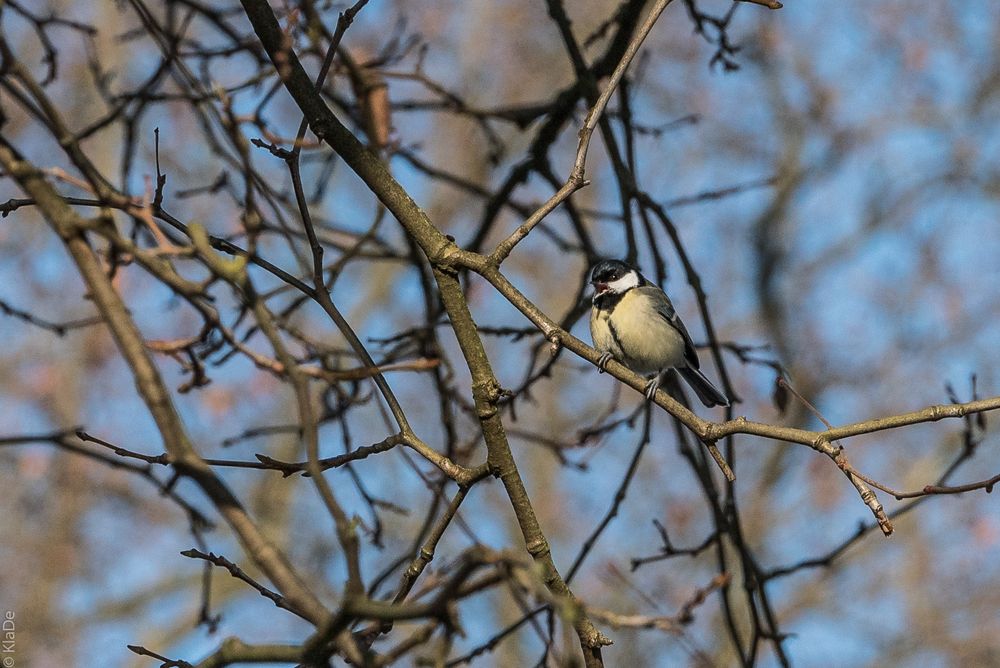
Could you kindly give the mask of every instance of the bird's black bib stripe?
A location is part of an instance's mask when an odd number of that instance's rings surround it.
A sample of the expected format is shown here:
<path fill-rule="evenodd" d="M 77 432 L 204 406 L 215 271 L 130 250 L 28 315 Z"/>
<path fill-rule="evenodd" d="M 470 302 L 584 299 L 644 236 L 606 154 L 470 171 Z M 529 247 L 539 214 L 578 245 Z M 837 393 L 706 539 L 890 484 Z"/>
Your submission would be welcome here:
<path fill-rule="evenodd" d="M 607 292 L 600 295 L 595 296 L 592 304 L 600 310 L 606 311 L 610 314 L 622 299 L 626 293 L 617 293 Z"/>
<path fill-rule="evenodd" d="M 622 352 L 623 356 L 626 354 L 620 338 L 618 333 L 614 325 L 612 320 L 609 318 L 607 321 L 608 328 L 615 343 Z"/>

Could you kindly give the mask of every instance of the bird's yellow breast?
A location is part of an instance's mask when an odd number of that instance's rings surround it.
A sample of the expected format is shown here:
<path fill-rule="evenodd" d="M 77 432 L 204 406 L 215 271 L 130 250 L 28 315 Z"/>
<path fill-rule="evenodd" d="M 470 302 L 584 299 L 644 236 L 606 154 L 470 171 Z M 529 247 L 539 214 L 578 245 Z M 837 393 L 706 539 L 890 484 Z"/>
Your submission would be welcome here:
<path fill-rule="evenodd" d="M 634 289 L 625 293 L 613 308 L 605 310 L 594 309 L 591 319 L 591 331 L 595 347 L 603 351 L 609 352 L 618 360 L 638 373 L 652 373 L 670 367 L 684 365 L 685 342 L 683 337 L 663 316 L 657 309 L 657 303 L 651 296 Z"/>

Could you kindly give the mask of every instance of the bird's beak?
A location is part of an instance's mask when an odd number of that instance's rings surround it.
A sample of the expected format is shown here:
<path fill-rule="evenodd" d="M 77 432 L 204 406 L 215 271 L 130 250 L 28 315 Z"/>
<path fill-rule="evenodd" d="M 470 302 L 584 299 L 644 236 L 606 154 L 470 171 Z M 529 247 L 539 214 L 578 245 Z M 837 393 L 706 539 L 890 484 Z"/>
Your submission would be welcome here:
<path fill-rule="evenodd" d="M 609 287 L 607 283 L 597 282 L 593 283 L 595 290 L 596 294 L 600 295 L 608 291 Z"/>

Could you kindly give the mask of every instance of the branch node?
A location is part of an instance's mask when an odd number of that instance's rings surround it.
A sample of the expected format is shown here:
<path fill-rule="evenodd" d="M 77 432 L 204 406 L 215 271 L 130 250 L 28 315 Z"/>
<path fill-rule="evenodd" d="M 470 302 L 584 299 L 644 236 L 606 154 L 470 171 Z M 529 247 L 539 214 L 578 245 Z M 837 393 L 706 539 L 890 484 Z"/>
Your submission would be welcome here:
<path fill-rule="evenodd" d="M 562 346 L 561 340 L 558 332 L 552 332 L 547 338 L 550 344 L 548 349 L 551 357 L 555 357 L 559 352 Z"/>
<path fill-rule="evenodd" d="M 535 558 L 548 552 L 550 549 L 548 544 L 544 537 L 539 537 L 538 539 L 528 542 L 525 546 L 530 555 Z"/>

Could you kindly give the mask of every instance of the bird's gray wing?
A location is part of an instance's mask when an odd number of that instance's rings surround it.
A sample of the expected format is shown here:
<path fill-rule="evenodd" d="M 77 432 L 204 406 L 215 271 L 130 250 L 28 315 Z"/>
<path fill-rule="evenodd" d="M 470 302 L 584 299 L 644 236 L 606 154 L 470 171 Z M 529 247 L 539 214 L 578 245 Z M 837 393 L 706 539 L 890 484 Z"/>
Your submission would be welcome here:
<path fill-rule="evenodd" d="M 682 334 L 685 344 L 685 358 L 690 366 L 695 369 L 699 368 L 699 362 L 693 341 L 685 326 L 675 310 L 666 294 L 656 286 L 648 285 L 636 289 L 647 293 L 655 299 L 657 313 L 662 317 L 673 327 Z"/>

